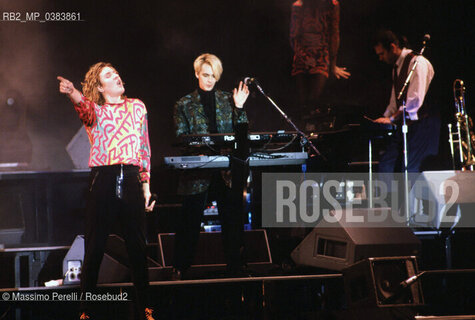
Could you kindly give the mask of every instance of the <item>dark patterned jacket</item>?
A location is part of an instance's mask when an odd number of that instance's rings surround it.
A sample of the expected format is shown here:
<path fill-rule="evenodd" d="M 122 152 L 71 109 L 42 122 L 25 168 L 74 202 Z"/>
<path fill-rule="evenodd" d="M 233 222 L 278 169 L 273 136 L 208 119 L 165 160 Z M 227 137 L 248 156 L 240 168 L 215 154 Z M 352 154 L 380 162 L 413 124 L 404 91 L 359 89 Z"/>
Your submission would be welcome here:
<path fill-rule="evenodd" d="M 176 133 L 177 137 L 181 135 L 192 134 L 204 134 L 209 133 L 208 127 L 209 122 L 204 110 L 204 106 L 201 104 L 198 90 L 195 91 L 181 98 L 174 106 L 174 120 Z M 234 107 L 234 103 L 232 94 L 225 91 L 215 90 L 216 108 L 216 124 L 218 133 L 229 133 L 234 132 L 234 125 L 237 123 L 244 123 L 248 121 L 245 111 Z M 187 195 L 200 193 L 206 191 L 210 183 L 210 173 L 205 170 L 187 170 L 181 173 L 180 181 L 177 193 Z"/>

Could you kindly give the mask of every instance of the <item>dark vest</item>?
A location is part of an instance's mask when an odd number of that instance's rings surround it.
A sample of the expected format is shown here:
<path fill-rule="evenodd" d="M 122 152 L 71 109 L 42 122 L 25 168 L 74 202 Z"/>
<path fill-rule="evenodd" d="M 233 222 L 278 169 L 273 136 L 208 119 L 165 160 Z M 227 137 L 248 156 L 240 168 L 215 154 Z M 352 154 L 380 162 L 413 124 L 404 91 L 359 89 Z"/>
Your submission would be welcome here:
<path fill-rule="evenodd" d="M 397 97 L 402 88 L 407 77 L 409 72 L 409 66 L 411 61 L 416 55 L 412 52 L 407 54 L 404 60 L 399 74 L 396 79 L 393 79 L 393 83 L 396 99 L 396 104 L 398 108 L 401 106 L 406 99 L 407 95 L 407 87 L 406 89 L 401 97 L 401 99 L 397 99 Z M 431 112 L 431 107 L 432 103 L 430 101 L 430 84 L 429 89 L 425 96 L 423 105 L 419 108 L 418 113 L 418 118 L 420 119 L 428 116 Z"/>

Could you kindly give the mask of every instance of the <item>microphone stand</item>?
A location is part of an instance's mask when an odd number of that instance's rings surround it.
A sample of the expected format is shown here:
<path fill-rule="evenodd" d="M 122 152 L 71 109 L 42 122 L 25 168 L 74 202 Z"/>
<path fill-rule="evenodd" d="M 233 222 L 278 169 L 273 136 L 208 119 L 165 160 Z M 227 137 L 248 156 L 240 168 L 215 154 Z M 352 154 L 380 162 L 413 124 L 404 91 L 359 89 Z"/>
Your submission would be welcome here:
<path fill-rule="evenodd" d="M 404 98 L 402 106 L 403 110 L 402 117 L 403 115 L 403 123 L 402 127 L 403 139 L 403 145 L 404 167 L 404 184 L 405 206 L 405 213 L 407 221 L 408 226 L 410 222 L 409 194 L 408 166 L 408 154 L 407 139 L 408 127 L 406 119 L 406 102 Z M 417 56 L 422 56 L 424 51 L 426 47 L 426 39 L 423 40 L 423 46 L 420 51 L 417 55 L 416 59 L 412 68 L 408 75 L 402 88 L 398 94 L 396 101 L 400 100 L 407 88 L 409 83 L 412 78 L 415 69 L 418 63 Z"/>
<path fill-rule="evenodd" d="M 299 129 L 294 123 L 277 104 L 266 94 L 260 85 L 257 81 L 253 81 L 256 87 L 261 93 L 265 98 L 267 98 L 270 102 L 277 110 L 282 116 L 294 129 L 300 137 L 301 140 L 300 143 L 302 147 L 307 146 L 313 150 L 316 154 L 320 156 L 325 160 L 327 160 L 325 158 L 318 150 L 306 134 Z"/>

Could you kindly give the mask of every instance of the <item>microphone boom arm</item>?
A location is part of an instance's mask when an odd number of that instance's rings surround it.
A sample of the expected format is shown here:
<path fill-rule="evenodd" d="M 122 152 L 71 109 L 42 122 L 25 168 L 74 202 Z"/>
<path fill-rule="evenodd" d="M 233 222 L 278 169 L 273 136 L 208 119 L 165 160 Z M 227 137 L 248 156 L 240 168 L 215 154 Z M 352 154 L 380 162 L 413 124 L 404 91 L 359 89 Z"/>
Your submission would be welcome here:
<path fill-rule="evenodd" d="M 258 90 L 259 90 L 264 97 L 267 98 L 270 102 L 277 110 L 282 116 L 294 129 L 301 138 L 301 145 L 303 146 L 308 145 L 316 154 L 320 156 L 325 160 L 327 160 L 325 158 L 318 150 L 312 142 L 305 133 L 300 130 L 294 123 L 286 114 L 264 91 L 258 82 L 253 79 L 254 80 L 253 82 Z"/>
<path fill-rule="evenodd" d="M 416 58 L 415 62 L 408 75 L 403 86 L 400 91 L 397 97 L 397 100 L 399 100 L 402 96 L 408 85 L 411 79 L 412 79 L 413 73 L 418 63 L 418 59 Z M 417 56 L 423 56 L 423 54 L 427 45 L 427 43 L 430 39 L 430 35 L 428 34 L 426 34 L 422 43 L 422 47 L 419 53 L 417 53 Z"/>

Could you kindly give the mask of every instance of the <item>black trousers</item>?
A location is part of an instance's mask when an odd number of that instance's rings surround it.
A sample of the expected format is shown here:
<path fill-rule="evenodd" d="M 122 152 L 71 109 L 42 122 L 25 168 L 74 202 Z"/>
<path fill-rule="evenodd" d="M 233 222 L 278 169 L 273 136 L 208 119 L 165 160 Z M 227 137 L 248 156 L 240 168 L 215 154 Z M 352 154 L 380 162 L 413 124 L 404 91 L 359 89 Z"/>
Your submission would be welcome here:
<path fill-rule="evenodd" d="M 429 116 L 414 122 L 408 126 L 407 141 L 409 184 L 410 189 L 418 175 L 413 173 L 422 172 L 434 162 L 438 153 L 439 146 L 440 126 L 440 118 L 437 116 Z M 392 136 L 389 143 L 386 148 L 379 161 L 379 167 L 378 171 L 383 174 L 380 178 L 386 185 L 390 193 L 400 194 L 397 205 L 401 206 L 404 200 L 404 183 L 401 175 L 394 175 L 389 173 L 404 172 L 403 143 L 403 134 L 400 127 Z M 392 184 L 395 180 L 397 183 L 397 187 L 393 188 Z"/>
<path fill-rule="evenodd" d="M 244 233 L 243 228 L 243 214 L 242 187 L 239 185 L 232 189 L 226 186 L 219 173 L 214 176 L 210 189 L 217 201 L 218 209 L 221 220 L 223 247 L 228 270 L 232 272 L 236 271 L 243 265 L 243 254 L 244 248 L 243 237 Z M 191 265 L 194 259 L 196 248 L 198 242 L 201 229 L 201 217 L 207 203 L 210 190 L 202 193 L 185 196 L 182 203 L 182 207 L 176 228 L 174 256 L 174 267 L 184 273 Z"/>
<path fill-rule="evenodd" d="M 145 214 L 143 189 L 140 180 L 138 167 L 129 165 L 115 165 L 93 168 L 90 175 L 89 194 L 86 215 L 85 248 L 85 254 L 81 277 L 81 290 L 84 299 L 86 292 L 93 292 L 96 287 L 100 265 L 103 257 L 106 241 L 114 225 L 118 223 L 120 234 L 124 239 L 128 255 L 132 279 L 135 287 L 137 312 L 143 317 L 145 307 L 149 306 L 148 299 L 148 272 L 146 262 L 146 245 L 144 231 Z M 121 170 L 123 175 L 122 190 L 122 196 L 117 195 L 117 179 L 121 174 Z M 88 311 L 89 303 L 82 303 L 82 311 Z"/>
<path fill-rule="evenodd" d="M 430 160 L 437 155 L 439 146 L 440 124 L 440 118 L 436 116 L 430 116 L 414 122 L 408 126 L 407 142 L 408 150 L 408 172 L 421 172 L 424 168 L 424 162 Z M 403 149 L 403 135 L 400 128 L 392 137 L 389 144 L 386 148 L 385 152 L 381 157 L 379 163 L 379 172 L 385 173 L 392 172 L 404 172 Z"/>

